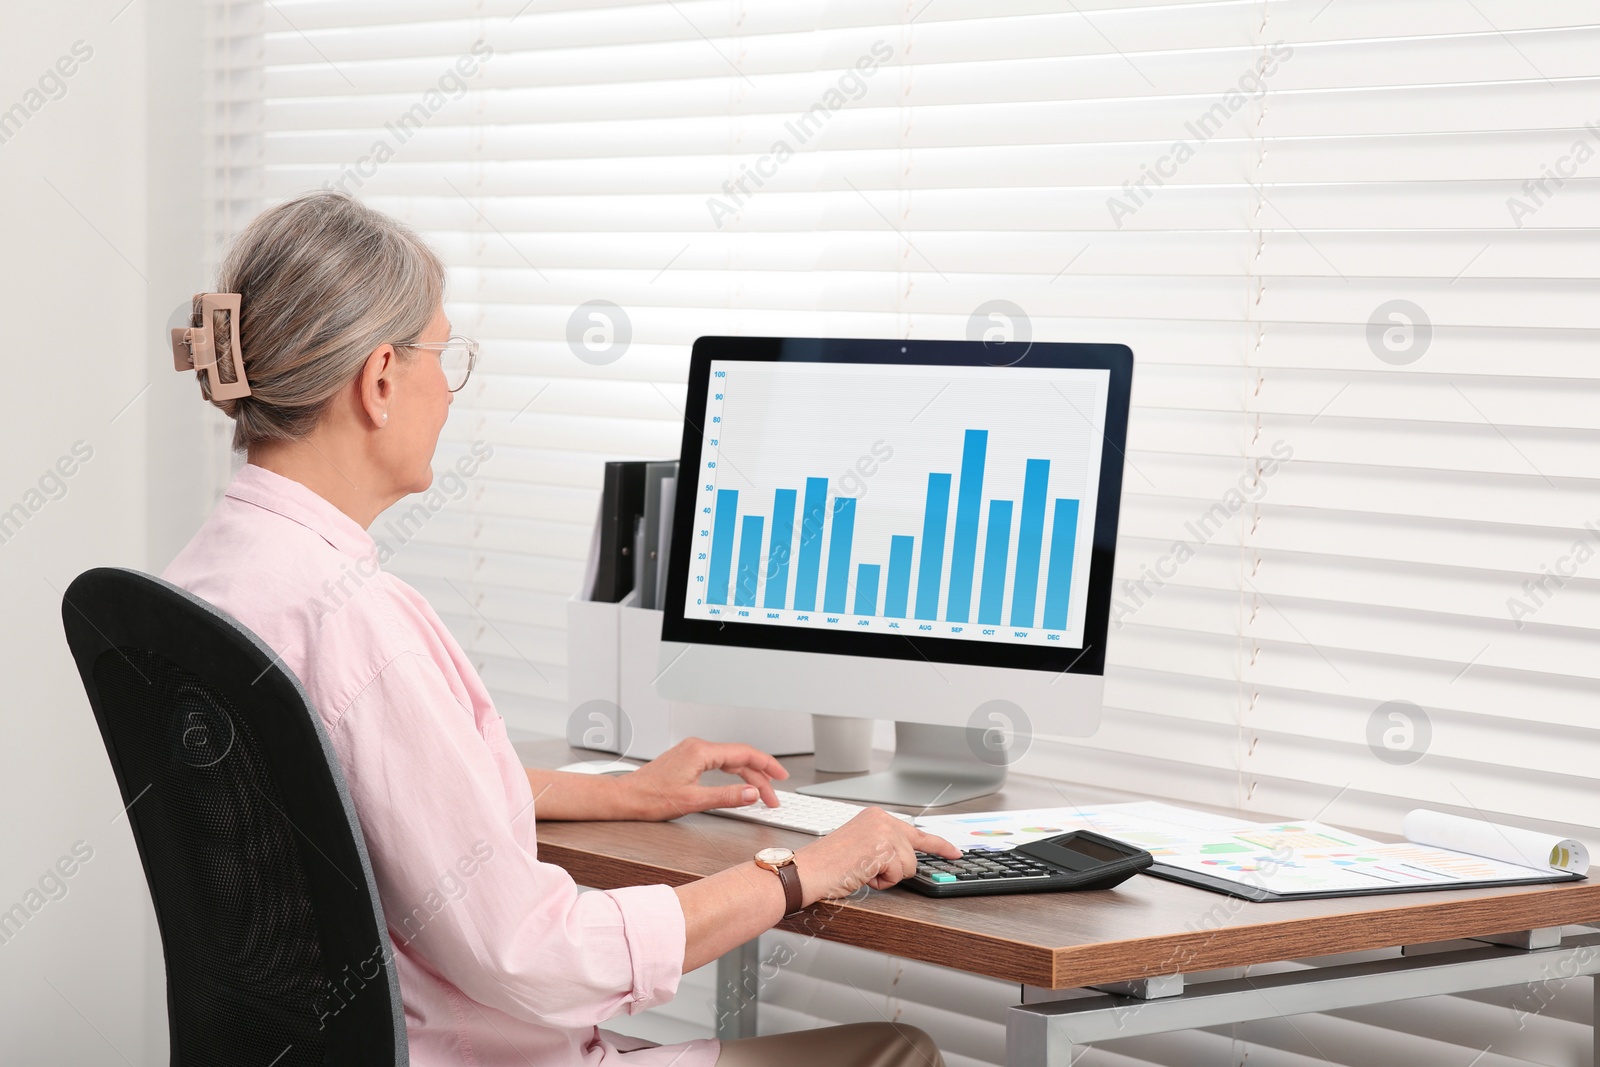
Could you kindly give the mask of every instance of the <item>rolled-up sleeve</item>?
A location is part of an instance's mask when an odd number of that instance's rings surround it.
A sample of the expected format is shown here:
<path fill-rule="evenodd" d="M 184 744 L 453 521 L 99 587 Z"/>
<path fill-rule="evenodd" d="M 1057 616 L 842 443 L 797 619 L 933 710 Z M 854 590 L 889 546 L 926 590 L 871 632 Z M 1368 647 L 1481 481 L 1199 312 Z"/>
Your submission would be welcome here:
<path fill-rule="evenodd" d="M 528 1021 L 556 1027 L 586 1027 L 672 999 L 682 975 L 686 924 L 676 893 L 667 885 L 582 893 L 564 869 L 539 861 L 533 839 L 532 792 L 520 776 L 520 791 L 509 786 L 492 749 L 434 661 L 420 653 L 405 653 L 388 663 L 342 713 L 331 732 L 372 859 L 393 947 L 441 976 L 474 1000 Z"/>

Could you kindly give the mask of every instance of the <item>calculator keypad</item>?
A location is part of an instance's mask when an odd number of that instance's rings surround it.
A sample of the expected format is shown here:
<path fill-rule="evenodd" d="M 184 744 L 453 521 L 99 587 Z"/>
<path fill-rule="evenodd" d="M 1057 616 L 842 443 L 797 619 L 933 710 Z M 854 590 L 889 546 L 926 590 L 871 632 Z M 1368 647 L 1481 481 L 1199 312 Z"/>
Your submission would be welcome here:
<path fill-rule="evenodd" d="M 1055 867 L 1023 853 L 1011 852 L 974 851 L 963 853 L 959 859 L 951 860 L 925 853 L 917 853 L 917 875 L 935 884 L 946 884 L 961 881 L 1044 879 L 1058 872 Z"/>

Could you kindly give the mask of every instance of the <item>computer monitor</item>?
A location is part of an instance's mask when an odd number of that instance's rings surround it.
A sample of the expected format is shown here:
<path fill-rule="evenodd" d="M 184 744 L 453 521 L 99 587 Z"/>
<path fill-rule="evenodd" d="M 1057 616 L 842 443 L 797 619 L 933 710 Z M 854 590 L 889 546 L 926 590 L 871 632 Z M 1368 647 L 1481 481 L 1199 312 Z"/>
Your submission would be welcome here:
<path fill-rule="evenodd" d="M 868 803 L 938 806 L 994 792 L 1005 781 L 1007 730 L 1083 736 L 1099 722 L 1132 366 L 1128 347 L 1100 344 L 705 337 L 695 342 L 690 366 L 657 690 L 670 699 L 896 721 L 896 751 L 887 772 L 804 787 L 802 792 Z"/>

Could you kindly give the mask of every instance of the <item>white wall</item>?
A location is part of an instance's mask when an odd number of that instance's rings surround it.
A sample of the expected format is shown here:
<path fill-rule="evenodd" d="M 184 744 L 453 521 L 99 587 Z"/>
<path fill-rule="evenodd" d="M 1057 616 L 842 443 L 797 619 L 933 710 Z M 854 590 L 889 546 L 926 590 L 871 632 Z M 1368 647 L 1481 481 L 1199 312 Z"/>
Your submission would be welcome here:
<path fill-rule="evenodd" d="M 199 228 L 198 3 L 188 0 L 103 0 L 63 6 L 0 0 L 0 111 L 23 105 L 0 130 L 0 292 L 7 388 L 0 390 L 0 512 L 22 505 L 0 532 L 0 668 L 4 673 L 5 744 L 0 747 L 0 911 L 35 905 L 21 929 L 0 926 L 0 1060 L 33 1065 L 167 1062 L 162 971 L 145 884 L 109 764 L 61 631 L 61 593 L 78 573 L 97 564 L 157 570 L 195 526 L 199 497 L 188 492 L 200 404 L 160 357 L 158 331 L 179 296 L 195 286 Z M 93 856 L 59 884 L 39 882 L 77 843 Z M 79 61 L 59 83 L 47 74 L 77 45 Z M 57 482 L 49 474 L 59 461 L 71 474 Z"/>

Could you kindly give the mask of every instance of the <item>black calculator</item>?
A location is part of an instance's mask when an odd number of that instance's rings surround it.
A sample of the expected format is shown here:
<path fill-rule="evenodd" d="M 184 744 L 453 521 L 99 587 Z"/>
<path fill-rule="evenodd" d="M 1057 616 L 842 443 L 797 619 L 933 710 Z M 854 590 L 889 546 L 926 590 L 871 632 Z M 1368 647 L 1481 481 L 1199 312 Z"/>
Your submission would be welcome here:
<path fill-rule="evenodd" d="M 1093 890 L 1111 888 L 1154 863 L 1150 852 L 1096 833 L 1080 830 L 1021 845 L 1007 851 L 971 850 L 955 860 L 917 852 L 918 871 L 899 885 L 928 896 L 941 897 L 1069 890 Z"/>

